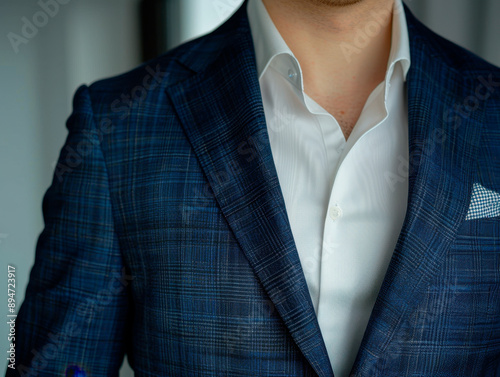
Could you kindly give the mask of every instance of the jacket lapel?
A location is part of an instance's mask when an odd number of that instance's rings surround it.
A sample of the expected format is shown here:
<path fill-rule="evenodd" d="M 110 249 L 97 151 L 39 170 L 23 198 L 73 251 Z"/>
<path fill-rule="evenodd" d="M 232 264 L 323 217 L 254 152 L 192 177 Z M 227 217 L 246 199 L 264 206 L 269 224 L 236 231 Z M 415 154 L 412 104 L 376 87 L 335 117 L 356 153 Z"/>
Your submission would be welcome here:
<path fill-rule="evenodd" d="M 180 62 L 196 73 L 167 90 L 188 138 L 214 193 L 216 199 L 250 264 L 301 351 L 319 376 L 333 376 L 326 349 L 321 335 L 289 224 L 271 152 L 258 80 L 253 46 L 247 16 L 246 18 L 246 2 L 231 19 L 196 48 L 196 56 L 184 55 Z"/>
<path fill-rule="evenodd" d="M 441 50 L 429 36 L 430 32 L 406 10 L 410 38 L 411 66 L 407 79 L 409 136 L 409 192 L 407 214 L 394 252 L 352 372 L 354 376 L 384 374 L 379 367 L 387 361 L 391 349 L 406 340 L 407 334 L 398 333 L 399 324 L 409 319 L 420 302 L 425 287 L 438 271 L 467 212 L 473 180 L 475 157 L 479 142 L 481 125 L 481 111 L 472 112 L 466 117 L 461 117 L 454 113 L 457 105 L 462 105 L 478 84 L 448 66 Z"/>

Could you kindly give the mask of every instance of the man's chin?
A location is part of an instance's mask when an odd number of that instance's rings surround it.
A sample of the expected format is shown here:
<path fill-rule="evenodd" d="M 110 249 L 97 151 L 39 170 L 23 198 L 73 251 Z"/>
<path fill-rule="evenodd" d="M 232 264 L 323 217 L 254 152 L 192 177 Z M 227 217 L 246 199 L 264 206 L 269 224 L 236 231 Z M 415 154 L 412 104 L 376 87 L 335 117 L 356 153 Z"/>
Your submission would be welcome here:
<path fill-rule="evenodd" d="M 360 3 L 364 0 L 308 0 L 310 1 L 319 4 L 321 4 L 334 7 L 343 7 L 353 5 L 359 3 Z"/>

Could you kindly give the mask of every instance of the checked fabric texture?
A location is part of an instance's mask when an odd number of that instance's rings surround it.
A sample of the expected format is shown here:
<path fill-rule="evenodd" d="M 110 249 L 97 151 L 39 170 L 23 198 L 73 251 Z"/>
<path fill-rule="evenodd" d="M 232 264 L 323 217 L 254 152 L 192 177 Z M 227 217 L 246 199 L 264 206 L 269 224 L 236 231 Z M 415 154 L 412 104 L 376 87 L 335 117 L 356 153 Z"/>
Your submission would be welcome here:
<path fill-rule="evenodd" d="M 7 369 L 6 377 L 61 377 L 68 371 L 94 377 L 117 377 L 125 354 L 138 377 L 334 377 L 291 231 L 269 141 L 245 3 L 226 23 L 211 33 L 179 47 L 124 74 L 81 87 L 75 95 L 73 113 L 67 122 L 68 136 L 43 202 L 45 227 L 38 240 L 35 260 L 25 298 L 16 321 L 16 369 Z M 495 217 L 500 189 L 500 70 L 430 31 L 405 9 L 410 39 L 411 67 L 407 75 L 408 129 L 410 158 L 408 205 L 405 220 L 350 377 L 499 377 L 500 369 L 500 217 Z M 478 103 L 474 108 L 462 104 Z"/>
<path fill-rule="evenodd" d="M 500 216 L 500 193 L 495 192 L 484 187 L 478 183 L 474 183 L 473 188 L 473 192 L 471 202 L 466 218 L 466 220 L 471 220 L 483 218 L 489 218 L 496 217 Z"/>

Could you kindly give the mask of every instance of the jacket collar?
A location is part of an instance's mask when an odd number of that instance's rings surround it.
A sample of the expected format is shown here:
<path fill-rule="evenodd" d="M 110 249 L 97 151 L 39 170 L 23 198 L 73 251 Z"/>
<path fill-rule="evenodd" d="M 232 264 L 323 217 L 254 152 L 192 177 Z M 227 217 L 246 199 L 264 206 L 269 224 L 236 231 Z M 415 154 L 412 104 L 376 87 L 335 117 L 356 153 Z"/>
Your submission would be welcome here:
<path fill-rule="evenodd" d="M 271 152 L 260 91 L 254 49 L 247 16 L 246 0 L 232 18 L 208 36 L 191 42 L 176 50 L 175 58 L 179 64 L 189 69 L 177 83 L 168 87 L 167 91 L 187 136 L 212 188 L 219 205 L 255 273 L 297 345 L 318 376 L 334 376 L 331 367 L 315 314 L 291 231 Z M 412 64 L 407 77 L 409 120 L 409 196 L 407 213 L 397 245 L 364 337 L 353 371 L 362 375 L 372 375 L 391 347 L 401 340 L 400 327 L 421 300 L 425 286 L 438 271 L 461 223 L 466 215 L 472 185 L 473 159 L 477 149 L 481 119 L 478 111 L 457 125 L 444 117 L 456 102 L 466 97 L 472 83 L 449 67 L 438 48 L 432 44 L 430 33 L 406 9 Z"/>

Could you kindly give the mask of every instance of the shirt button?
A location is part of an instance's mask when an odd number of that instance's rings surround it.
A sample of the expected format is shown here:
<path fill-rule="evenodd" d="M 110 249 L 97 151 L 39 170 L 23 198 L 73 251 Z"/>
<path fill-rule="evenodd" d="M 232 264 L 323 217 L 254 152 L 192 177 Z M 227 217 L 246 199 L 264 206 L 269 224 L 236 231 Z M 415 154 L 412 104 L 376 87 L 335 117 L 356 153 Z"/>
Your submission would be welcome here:
<path fill-rule="evenodd" d="M 288 77 L 291 79 L 295 79 L 297 75 L 297 74 L 294 70 L 290 69 L 288 71 Z"/>
<path fill-rule="evenodd" d="M 329 214 L 330 218 L 334 221 L 335 221 L 341 218 L 343 214 L 342 210 L 339 206 L 335 205 L 335 206 L 330 207 Z"/>

